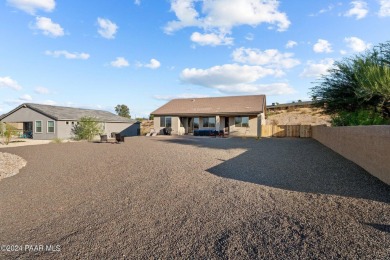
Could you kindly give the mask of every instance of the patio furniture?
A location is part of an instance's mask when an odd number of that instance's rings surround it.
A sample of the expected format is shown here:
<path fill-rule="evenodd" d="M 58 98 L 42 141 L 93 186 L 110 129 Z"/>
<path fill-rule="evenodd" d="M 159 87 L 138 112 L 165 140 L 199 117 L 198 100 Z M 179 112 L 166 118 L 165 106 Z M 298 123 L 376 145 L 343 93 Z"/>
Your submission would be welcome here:
<path fill-rule="evenodd" d="M 107 142 L 108 140 L 108 138 L 106 134 L 102 135 L 100 135 L 100 141 L 103 142 Z"/>
<path fill-rule="evenodd" d="M 117 143 L 120 143 L 122 140 L 120 133 L 115 133 L 115 139 Z"/>
<path fill-rule="evenodd" d="M 165 135 L 171 135 L 172 129 L 171 127 L 167 127 L 163 129 L 164 136 Z"/>

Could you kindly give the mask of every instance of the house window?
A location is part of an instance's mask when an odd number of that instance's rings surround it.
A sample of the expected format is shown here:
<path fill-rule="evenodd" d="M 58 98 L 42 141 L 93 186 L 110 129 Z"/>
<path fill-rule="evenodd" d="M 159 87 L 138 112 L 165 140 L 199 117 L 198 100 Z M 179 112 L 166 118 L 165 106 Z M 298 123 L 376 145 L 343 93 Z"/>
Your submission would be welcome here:
<path fill-rule="evenodd" d="M 170 123 L 172 122 L 171 117 L 160 117 L 160 127 L 171 127 L 172 124 Z"/>
<path fill-rule="evenodd" d="M 54 121 L 47 121 L 47 133 L 54 133 L 55 130 L 55 126 Z"/>
<path fill-rule="evenodd" d="M 215 127 L 216 120 L 215 117 L 204 117 L 203 120 L 203 127 Z"/>
<path fill-rule="evenodd" d="M 241 116 L 239 117 L 235 117 L 235 126 L 238 127 L 249 127 L 249 117 L 247 116 Z"/>
<path fill-rule="evenodd" d="M 195 129 L 199 129 L 199 118 L 197 117 L 196 116 L 193 120 L 193 128 Z"/>
<path fill-rule="evenodd" d="M 42 133 L 42 121 L 35 121 L 35 133 Z"/>

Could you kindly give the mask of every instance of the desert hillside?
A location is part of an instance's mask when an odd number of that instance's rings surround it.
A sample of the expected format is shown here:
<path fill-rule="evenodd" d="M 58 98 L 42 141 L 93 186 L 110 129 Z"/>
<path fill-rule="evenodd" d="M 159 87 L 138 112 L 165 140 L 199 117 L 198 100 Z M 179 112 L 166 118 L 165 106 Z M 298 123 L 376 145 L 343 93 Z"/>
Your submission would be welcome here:
<path fill-rule="evenodd" d="M 154 121 L 152 120 L 143 120 L 141 123 L 141 135 L 145 135 L 150 132 L 150 131 L 153 127 Z"/>
<path fill-rule="evenodd" d="M 267 112 L 267 119 L 266 124 L 269 125 L 320 125 L 325 124 L 330 126 L 330 116 L 322 114 L 322 109 L 313 107 L 289 107 L 291 108 L 280 110 Z"/>

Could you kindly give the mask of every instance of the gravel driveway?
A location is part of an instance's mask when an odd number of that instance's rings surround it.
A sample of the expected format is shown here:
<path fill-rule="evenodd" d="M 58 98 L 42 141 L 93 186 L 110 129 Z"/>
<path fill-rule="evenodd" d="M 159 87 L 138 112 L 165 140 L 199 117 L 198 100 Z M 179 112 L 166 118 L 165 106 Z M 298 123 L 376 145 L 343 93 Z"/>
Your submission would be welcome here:
<path fill-rule="evenodd" d="M 1 151 L 18 155 L 27 160 L 27 166 L 16 175 L 0 181 L 0 258 L 29 258 L 36 256 L 46 259 L 96 259 L 173 258 L 292 259 L 310 258 L 315 259 L 345 258 L 352 259 L 388 259 L 390 255 L 390 187 L 371 176 L 361 168 L 311 139 L 264 139 L 260 140 L 235 138 L 227 139 L 211 138 L 135 137 L 122 144 L 88 143 L 70 143 L 8 148 Z"/>

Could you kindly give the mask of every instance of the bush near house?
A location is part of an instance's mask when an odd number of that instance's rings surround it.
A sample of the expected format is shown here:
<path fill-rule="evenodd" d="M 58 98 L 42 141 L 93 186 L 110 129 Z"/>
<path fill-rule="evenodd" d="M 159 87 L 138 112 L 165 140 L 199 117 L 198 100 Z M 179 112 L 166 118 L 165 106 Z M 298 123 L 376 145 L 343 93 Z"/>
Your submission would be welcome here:
<path fill-rule="evenodd" d="M 82 117 L 78 123 L 73 127 L 72 132 L 75 136 L 76 141 L 77 140 L 83 140 L 92 141 L 94 138 L 96 136 L 103 133 L 103 128 L 102 130 L 101 124 L 96 118 L 92 117 Z"/>
<path fill-rule="evenodd" d="M 0 128 L 0 135 L 3 139 L 4 144 L 7 145 L 10 143 L 12 136 L 18 132 L 18 129 L 9 124 L 5 123 L 6 124 L 1 123 Z"/>

